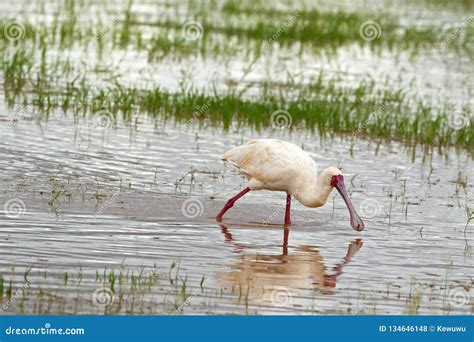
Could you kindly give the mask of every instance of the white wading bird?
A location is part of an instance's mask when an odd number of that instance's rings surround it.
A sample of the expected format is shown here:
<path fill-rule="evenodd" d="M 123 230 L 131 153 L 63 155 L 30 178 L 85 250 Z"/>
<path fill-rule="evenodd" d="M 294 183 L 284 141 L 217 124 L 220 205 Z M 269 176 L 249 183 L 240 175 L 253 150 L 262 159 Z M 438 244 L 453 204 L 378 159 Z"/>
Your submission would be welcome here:
<path fill-rule="evenodd" d="M 274 139 L 256 139 L 235 148 L 223 154 L 221 158 L 224 162 L 228 162 L 240 169 L 241 173 L 247 176 L 249 180 L 248 187 L 229 200 L 216 217 L 218 221 L 222 220 L 223 215 L 230 209 L 237 200 L 252 190 L 285 191 L 287 195 L 285 218 L 285 224 L 291 224 L 290 213 L 291 199 L 293 195 L 299 202 L 308 207 L 319 207 L 325 204 L 334 186 L 343 198 L 350 214 L 350 222 L 353 229 L 361 232 L 364 228 L 364 224 L 356 212 L 349 198 L 344 185 L 344 179 L 340 169 L 333 167 L 326 168 L 318 177 L 315 161 L 304 151 L 294 144 Z"/>

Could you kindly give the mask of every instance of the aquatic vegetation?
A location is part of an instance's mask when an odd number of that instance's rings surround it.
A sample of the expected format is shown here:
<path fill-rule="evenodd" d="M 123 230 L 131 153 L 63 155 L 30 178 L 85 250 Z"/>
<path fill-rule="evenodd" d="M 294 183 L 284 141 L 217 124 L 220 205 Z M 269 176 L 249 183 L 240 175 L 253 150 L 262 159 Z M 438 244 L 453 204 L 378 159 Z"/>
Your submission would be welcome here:
<path fill-rule="evenodd" d="M 242 52 L 241 45 L 245 46 L 247 51 L 259 55 L 271 50 L 275 45 L 301 51 L 308 50 L 317 53 L 321 47 L 327 47 L 329 51 L 343 45 L 355 43 L 369 46 L 374 49 L 387 48 L 393 51 L 410 49 L 414 53 L 424 48 L 471 49 L 474 43 L 474 28 L 467 24 L 462 28 L 463 34 L 459 34 L 460 27 L 428 26 L 401 26 L 397 17 L 384 13 L 367 12 L 323 11 L 301 7 L 293 10 L 281 10 L 253 4 L 242 5 L 234 1 L 228 1 L 220 6 L 202 5 L 189 13 L 204 31 L 199 33 L 198 40 L 183 34 L 183 22 L 176 20 L 174 15 L 161 15 L 155 20 L 149 21 L 138 20 L 139 13 L 134 13 L 131 2 L 121 13 L 109 13 L 108 21 L 103 19 L 93 23 L 83 23 L 79 21 L 81 13 L 72 5 L 66 13 L 54 12 L 52 21 L 29 22 L 26 17 L 19 19 L 0 19 L 0 44 L 19 46 L 26 44 L 32 44 L 40 49 L 47 47 L 58 47 L 62 49 L 92 49 L 102 56 L 106 47 L 125 49 L 131 47 L 137 50 L 147 51 L 150 60 L 172 54 L 177 57 L 196 54 L 213 55 L 237 53 Z M 13 43 L 7 33 L 12 20 L 20 26 L 21 39 L 15 39 Z M 97 18 L 104 18 L 100 13 L 96 13 Z M 209 16 L 210 9 L 214 14 Z"/>
<path fill-rule="evenodd" d="M 470 1 L 402 0 L 382 9 L 369 6 L 282 1 L 275 4 L 261 0 L 193 1 L 98 3 L 59 0 L 25 5 L 18 13 L 7 12 L 0 22 L 0 75 L 6 107 L 0 118 L 1 137 L 6 179 L 3 193 L 8 197 L 25 199 L 27 211 L 21 218 L 5 218 L 3 246 L 6 251 L 0 276 L 0 300 L 6 314 L 215 314 L 304 313 L 409 314 L 472 313 L 472 283 L 464 275 L 472 260 L 472 221 L 470 168 L 474 151 L 474 119 L 468 90 L 474 31 Z M 285 251 L 293 257 L 302 240 L 315 258 L 310 266 L 282 269 L 280 263 L 292 265 L 281 253 L 279 230 L 258 225 L 269 202 L 257 198 L 246 204 L 259 213 L 226 231 L 213 220 L 225 195 L 223 182 L 239 187 L 238 172 L 228 171 L 215 158 L 229 145 L 244 143 L 243 139 L 266 136 L 293 141 L 325 163 L 343 167 L 350 193 L 360 205 L 371 227 L 364 237 L 370 249 L 369 258 L 354 260 L 358 267 L 343 270 L 349 275 L 333 288 L 315 289 L 288 282 L 290 290 L 305 289 L 291 298 L 287 306 L 258 304 L 261 294 L 250 285 L 220 283 L 215 272 L 231 272 L 255 250 L 263 279 L 300 278 L 313 282 L 317 280 L 317 265 L 330 270 L 343 238 L 337 228 L 342 221 L 337 194 L 331 197 L 332 207 L 311 216 L 298 212 L 298 227 L 291 232 L 294 244 Z M 184 197 L 190 195 L 200 197 L 204 215 L 191 219 L 182 215 Z M 408 4 L 429 13 L 422 23 L 395 8 Z M 449 256 L 454 271 L 445 277 L 437 267 Z M 450 23 L 439 20 L 437 11 L 454 9 Z M 28 253 L 41 255 L 34 269 L 29 268 Z M 229 236 L 238 237 L 245 232 L 245 243 L 233 245 Z M 433 265 L 425 265 L 426 251 L 432 253 Z M 354 289 L 352 280 L 357 277 L 362 286 Z M 439 249 L 439 237 L 450 241 Z M 398 263 L 410 252 L 410 261 Z M 367 197 L 374 208 L 363 206 Z M 390 268 L 385 278 L 377 274 Z M 410 282 L 413 274 L 422 279 Z M 14 265 L 26 268 L 18 273 Z M 15 229 L 20 222 L 26 229 Z"/>
<path fill-rule="evenodd" d="M 33 61 L 31 53 L 23 49 L 15 49 L 11 55 L 4 55 L 2 62 L 2 69 L 5 80 L 4 79 L 4 84 L 5 90 L 18 94 L 26 84 L 29 76 L 31 73 L 33 65 Z"/>
<path fill-rule="evenodd" d="M 117 268 L 96 270 L 86 269 L 80 265 L 77 274 L 65 271 L 62 275 L 53 271 L 47 274 L 46 270 L 32 270 L 31 266 L 25 272 L 24 279 L 31 271 L 32 275 L 32 281 L 26 280 L 22 283 L 12 274 L 6 292 L 3 286 L 4 278 L 0 276 L 0 301 L 3 305 L 2 311 L 19 314 L 49 314 L 53 313 L 62 314 L 97 313 L 102 312 L 106 314 L 182 314 L 186 307 L 190 305 L 194 296 L 207 295 L 205 291 L 205 275 L 201 278 L 200 283 L 195 286 L 189 286 L 187 277 L 182 277 L 179 268 L 179 261 L 173 261 L 168 276 L 168 286 L 164 281 L 166 276 L 158 270 L 156 265 L 148 267 L 130 267 L 123 263 Z M 68 302 L 68 298 L 62 296 L 56 289 L 50 292 L 43 289 L 37 285 L 39 277 L 43 283 L 56 284 L 52 287 L 59 288 L 60 292 L 69 291 L 78 292 L 77 301 L 73 304 Z M 154 300 L 157 295 L 163 302 L 158 302 Z"/>
<path fill-rule="evenodd" d="M 47 114 L 52 108 L 61 108 L 65 112 L 84 115 L 105 111 L 111 114 L 110 120 L 116 122 L 119 112 L 126 123 L 131 121 L 132 113 L 140 109 L 159 119 L 190 123 L 220 125 L 226 130 L 234 123 L 240 126 L 249 125 L 257 129 L 276 126 L 271 115 L 280 110 L 288 111 L 291 121 L 289 129 L 307 128 L 322 135 L 336 133 L 371 139 L 379 138 L 437 146 L 453 145 L 472 150 L 474 143 L 472 108 L 465 107 L 454 110 L 448 103 L 443 108 L 433 107 L 423 99 L 405 98 L 406 89 L 389 87 L 385 90 L 376 90 L 377 82 L 364 80 L 348 89 L 321 77 L 304 86 L 289 82 L 281 84 L 261 82 L 262 96 L 250 97 L 245 95 L 246 88 L 238 93 L 232 89 L 211 94 L 205 91 L 183 88 L 182 92 L 170 93 L 158 87 L 147 90 L 125 86 L 114 80 L 113 85 L 96 90 L 88 79 L 95 78 L 99 73 L 110 74 L 98 66 L 89 77 L 77 72 L 68 58 L 51 60 L 48 56 L 54 48 L 82 49 L 89 50 L 93 45 L 101 56 L 108 42 L 114 48 L 124 49 L 131 44 L 136 50 L 145 49 L 150 60 L 172 54 L 178 58 L 199 52 L 204 54 L 208 51 L 232 53 L 226 42 L 231 41 L 239 46 L 239 40 L 215 38 L 220 35 L 236 37 L 253 41 L 245 50 L 259 54 L 270 45 L 300 43 L 301 48 L 328 43 L 337 46 L 350 42 L 375 45 L 385 44 L 385 48 L 401 48 L 414 47 L 417 51 L 423 45 L 433 45 L 444 43 L 446 47 L 460 47 L 470 43 L 472 26 L 467 25 L 462 34 L 453 35 L 453 29 L 426 27 L 400 27 L 396 19 L 384 13 L 370 16 L 365 13 L 337 11 L 324 12 L 314 9 L 302 8 L 298 11 L 267 8 L 262 4 L 241 4 L 228 0 L 220 9 L 225 16 L 240 18 L 253 18 L 246 25 L 234 24 L 219 26 L 203 17 L 208 7 L 202 3 L 189 7 L 199 21 L 199 12 L 206 33 L 196 41 L 189 41 L 180 33 L 182 23 L 174 22 L 165 16 L 163 20 L 149 24 L 159 27 L 157 32 L 141 32 L 149 23 L 138 22 L 131 3 L 109 23 L 98 22 L 93 26 L 79 24 L 77 8 L 71 4 L 61 16 L 56 11 L 51 23 L 22 23 L 24 30 L 22 39 L 11 42 L 5 34 L 0 41 L 7 48 L 1 53 L 5 95 L 9 105 L 34 106 Z M 361 39 L 360 25 L 368 17 L 382 28 L 381 37 L 376 39 Z M 279 25 L 290 15 L 298 17 L 282 31 Z M 195 110 L 195 106 L 205 107 L 203 114 Z M 0 23 L 0 30 L 7 27 L 8 20 Z M 272 41 L 273 32 L 280 32 L 276 41 Z M 29 94 L 19 100 L 20 94 Z"/>
<path fill-rule="evenodd" d="M 197 91 L 178 93 L 169 93 L 159 88 L 148 90 L 142 90 L 120 86 L 95 91 L 88 86 L 68 87 L 66 92 L 53 91 L 50 87 L 41 86 L 29 90 L 31 101 L 42 111 L 47 112 L 54 108 L 61 108 L 66 112 L 89 114 L 108 112 L 112 118 L 120 114 L 125 122 L 129 122 L 137 109 L 148 112 L 151 116 L 164 120 L 174 120 L 181 123 L 188 122 L 191 118 L 198 124 L 208 123 L 228 129 L 234 121 L 239 125 L 249 125 L 257 129 L 272 127 L 280 129 L 297 129 L 303 127 L 323 135 L 333 132 L 355 137 L 380 138 L 437 146 L 455 145 L 470 150 L 474 147 L 474 119 L 468 107 L 462 113 L 451 113 L 448 107 L 443 108 L 437 114 L 433 115 L 434 108 L 420 101 L 413 109 L 401 90 L 386 90 L 379 92 L 374 90 L 375 83 L 363 82 L 356 88 L 338 88 L 332 81 L 326 82 L 321 77 L 300 91 L 297 97 L 289 100 L 270 91 L 258 98 L 249 99 L 242 95 L 233 93 L 210 95 Z M 272 114 L 284 108 L 291 122 L 286 123 L 287 127 L 279 127 Z M 466 124 L 459 127 L 451 125 L 452 115 L 460 115 Z M 195 115 L 197 106 L 207 108 L 202 115 Z M 5 88 L 9 89 L 10 85 L 6 83 Z"/>

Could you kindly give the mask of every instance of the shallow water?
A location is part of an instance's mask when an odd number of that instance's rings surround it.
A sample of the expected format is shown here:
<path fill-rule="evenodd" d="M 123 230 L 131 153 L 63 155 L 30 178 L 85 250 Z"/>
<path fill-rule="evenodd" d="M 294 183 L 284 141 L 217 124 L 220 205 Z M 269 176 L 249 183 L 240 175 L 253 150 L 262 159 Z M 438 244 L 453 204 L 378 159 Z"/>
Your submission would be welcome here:
<path fill-rule="evenodd" d="M 77 21 L 94 24 L 98 13 L 102 14 L 101 19 L 104 23 L 103 36 L 105 47 L 102 55 L 97 51 L 85 49 L 80 41 L 72 51 L 48 47 L 47 60 L 53 63 L 58 59 L 72 64 L 75 70 L 68 78 L 69 83 L 80 75 L 95 80 L 98 89 L 110 86 L 116 81 L 124 85 L 141 89 L 157 87 L 173 92 L 185 89 L 201 89 L 207 92 L 243 91 L 248 98 L 262 93 L 262 82 L 276 85 L 289 82 L 298 86 L 297 91 L 286 89 L 282 92 L 288 97 L 298 95 L 298 89 L 318 79 L 321 72 L 327 80 L 336 80 L 338 85 L 344 87 L 357 87 L 362 81 L 377 80 L 377 89 L 401 89 L 414 103 L 420 100 L 436 108 L 444 104 L 455 104 L 459 107 L 473 107 L 472 59 L 469 46 L 464 49 L 421 48 L 416 51 L 395 48 L 389 51 L 383 48 L 373 50 L 366 46 L 361 46 L 361 41 L 341 45 L 333 50 L 326 47 L 313 48 L 296 43 L 287 48 L 274 43 L 271 52 L 256 56 L 248 51 L 254 51 L 256 41 L 252 40 L 238 42 L 234 38 L 217 33 L 209 34 L 212 38 L 211 46 L 231 46 L 233 53 L 203 54 L 198 51 L 189 55 L 181 55 L 177 53 L 159 54 L 151 59 L 146 49 L 138 51 L 131 48 L 123 49 L 112 49 L 110 44 L 114 13 L 121 13 L 127 7 L 128 1 L 116 3 L 111 7 L 88 0 L 87 5 L 75 4 L 79 8 Z M 391 0 L 383 1 L 365 1 L 328 3 L 324 1 L 306 4 L 307 8 L 327 9 L 342 8 L 346 10 L 373 11 L 384 8 L 385 12 L 403 18 L 401 25 L 439 25 L 442 19 L 442 26 L 459 28 L 470 23 L 463 6 L 436 6 L 407 1 L 401 6 Z M 187 19 L 187 2 L 176 2 L 171 6 L 165 3 L 152 3 L 136 1 L 132 7 L 134 14 L 144 22 L 154 23 L 166 17 L 175 18 L 178 13 Z M 27 3 L 14 6 L 3 4 L 3 16 L 8 17 L 20 14 L 31 20 L 50 22 L 57 8 L 63 8 L 55 1 L 48 1 L 42 6 Z M 147 39 L 160 31 L 160 27 L 137 25 Z M 209 15 L 224 25 L 229 18 L 211 10 Z M 236 21 L 245 27 L 250 19 L 244 16 Z M 180 30 L 172 31 L 168 35 L 182 39 Z M 111 73 L 94 73 L 101 70 L 111 70 Z M 285 6 L 280 10 L 290 10 Z"/>
<path fill-rule="evenodd" d="M 33 267 L 28 275 L 29 287 L 22 306 L 10 305 L 5 312 L 62 313 L 100 313 L 103 308 L 90 305 L 93 291 L 102 286 L 104 270 L 154 271 L 156 283 L 143 291 L 131 308 L 127 300 L 107 307 L 108 313 L 172 313 L 177 304 L 185 314 L 343 313 L 400 314 L 410 312 L 437 314 L 463 314 L 472 312 L 472 230 L 464 234 L 466 201 L 471 201 L 472 183 L 463 188 L 456 182 L 473 167 L 472 160 L 463 153 L 449 152 L 449 157 L 435 153 L 427 155 L 417 148 L 410 152 L 396 144 L 380 145 L 356 140 L 352 152 L 347 150 L 348 143 L 339 139 L 324 139 L 299 132 L 268 131 L 259 133 L 230 132 L 224 135 L 209 129 L 181 131 L 170 125 L 156 128 L 143 117 L 136 131 L 122 124 L 102 130 L 57 114 L 46 121 L 32 122 L 22 121 L 2 126 L 0 149 L 1 188 L 0 207 L 12 209 L 11 199 L 24 202 L 24 212 L 3 212 L 0 220 L 1 272 L 6 284 L 13 278 L 13 289 L 22 288 L 26 269 Z M 333 194 L 325 207 L 316 209 L 305 208 L 295 201 L 292 210 L 292 221 L 285 244 L 284 213 L 284 193 L 252 192 L 240 200 L 219 225 L 213 218 L 227 199 L 246 183 L 231 167 L 224 167 L 218 160 L 219 154 L 243 141 L 257 137 L 275 137 L 294 142 L 310 152 L 321 168 L 333 165 L 342 167 L 355 205 L 366 224 L 366 230 L 359 234 L 350 228 L 347 211 L 339 195 Z M 51 306 L 39 308 L 40 290 L 50 295 Z M 178 298 L 183 281 L 189 298 L 181 308 Z M 71 194 L 49 203 L 53 197 L 52 190 L 65 190 Z M 176 267 L 170 270 L 172 262 L 179 262 L 179 277 L 171 284 Z M 133 291 L 124 290 L 124 298 L 134 296 Z"/>
<path fill-rule="evenodd" d="M 21 113 L 6 106 L 4 97 L 0 97 L 0 277 L 3 281 L 2 313 L 63 314 L 400 314 L 473 314 L 474 296 L 472 273 L 474 238 L 472 223 L 467 224 L 466 206 L 473 206 L 471 174 L 474 166 L 470 154 L 452 149 L 429 152 L 392 143 L 333 137 L 323 137 L 298 130 L 253 131 L 247 127 L 232 127 L 228 133 L 212 127 L 185 127 L 149 119 L 145 113 L 135 113 L 136 125 L 108 121 L 103 125 L 93 118 L 73 118 L 71 113 L 52 112 L 48 118 L 35 114 L 32 107 Z M 106 65 L 121 82 L 141 88 L 157 86 L 176 92 L 184 78 L 194 89 L 212 89 L 211 85 L 224 92 L 230 84 L 249 87 L 248 96 L 259 94 L 263 82 L 288 82 L 288 70 L 296 84 L 305 84 L 323 71 L 343 86 L 356 86 L 361 79 L 373 78 L 379 87 L 403 87 L 405 91 L 434 105 L 450 100 L 462 104 L 473 100 L 468 57 L 464 52 L 439 56 L 436 50 L 394 55 L 387 51 L 376 53 L 352 43 L 327 54 L 276 52 L 258 59 L 245 78 L 241 78 L 250 61 L 244 55 L 184 57 L 169 56 L 149 63 L 144 52 L 110 50 L 111 62 L 74 50 L 70 54 L 81 72 L 88 66 L 87 78 L 95 79 L 97 88 L 108 84 L 90 70 L 97 64 Z M 340 196 L 334 191 L 325 207 L 311 210 L 293 201 L 291 227 L 283 227 L 285 194 L 268 192 L 250 192 L 230 210 L 221 224 L 213 219 L 227 199 L 243 188 L 246 182 L 234 168 L 224 166 L 218 159 L 223 152 L 246 141 L 269 136 L 293 142 L 309 152 L 321 169 L 333 165 L 343 169 L 351 197 L 367 228 L 360 233 L 350 229 L 348 213 Z M 447 10 L 442 16 L 448 23 L 461 23 L 464 12 Z M 438 13 L 420 10 L 428 23 L 438 20 Z M 19 8 L 1 4 L 6 16 Z M 150 4 L 139 3 L 136 9 L 148 13 Z M 420 17 L 411 12 L 408 23 L 419 22 Z M 371 1 L 353 5 L 372 7 Z M 50 58 L 63 53 L 52 49 Z"/>

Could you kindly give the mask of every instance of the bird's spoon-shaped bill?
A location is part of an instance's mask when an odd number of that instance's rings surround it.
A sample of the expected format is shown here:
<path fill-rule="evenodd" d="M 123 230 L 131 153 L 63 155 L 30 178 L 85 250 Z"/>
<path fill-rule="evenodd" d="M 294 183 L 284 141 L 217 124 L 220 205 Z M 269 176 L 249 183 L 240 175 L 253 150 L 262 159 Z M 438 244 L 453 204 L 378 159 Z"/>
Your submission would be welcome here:
<path fill-rule="evenodd" d="M 344 179 L 342 175 L 338 175 L 332 177 L 331 185 L 336 188 L 342 197 L 349 211 L 350 215 L 350 221 L 352 228 L 358 231 L 362 231 L 365 227 L 363 222 L 355 210 L 349 197 L 346 190 L 344 183 Z"/>

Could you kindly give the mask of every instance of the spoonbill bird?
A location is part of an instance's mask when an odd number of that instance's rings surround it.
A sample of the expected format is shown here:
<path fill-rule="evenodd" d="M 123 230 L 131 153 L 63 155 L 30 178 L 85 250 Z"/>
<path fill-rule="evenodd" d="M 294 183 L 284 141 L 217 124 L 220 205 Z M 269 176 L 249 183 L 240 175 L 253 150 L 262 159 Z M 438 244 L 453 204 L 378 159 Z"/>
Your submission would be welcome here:
<path fill-rule="evenodd" d="M 322 171 L 319 177 L 315 162 L 306 152 L 294 144 L 274 139 L 255 139 L 228 151 L 222 155 L 221 159 L 237 167 L 249 180 L 248 187 L 229 200 L 216 217 L 218 221 L 222 220 L 223 215 L 232 207 L 237 200 L 252 190 L 284 191 L 287 195 L 285 218 L 285 224 L 291 224 L 290 213 L 292 195 L 302 204 L 308 207 L 319 207 L 325 204 L 332 189 L 336 188 L 342 197 L 350 213 L 350 222 L 353 229 L 361 232 L 364 228 L 364 224 L 356 212 L 347 193 L 344 183 L 344 178 L 341 171 L 335 167 L 330 167 Z"/>

